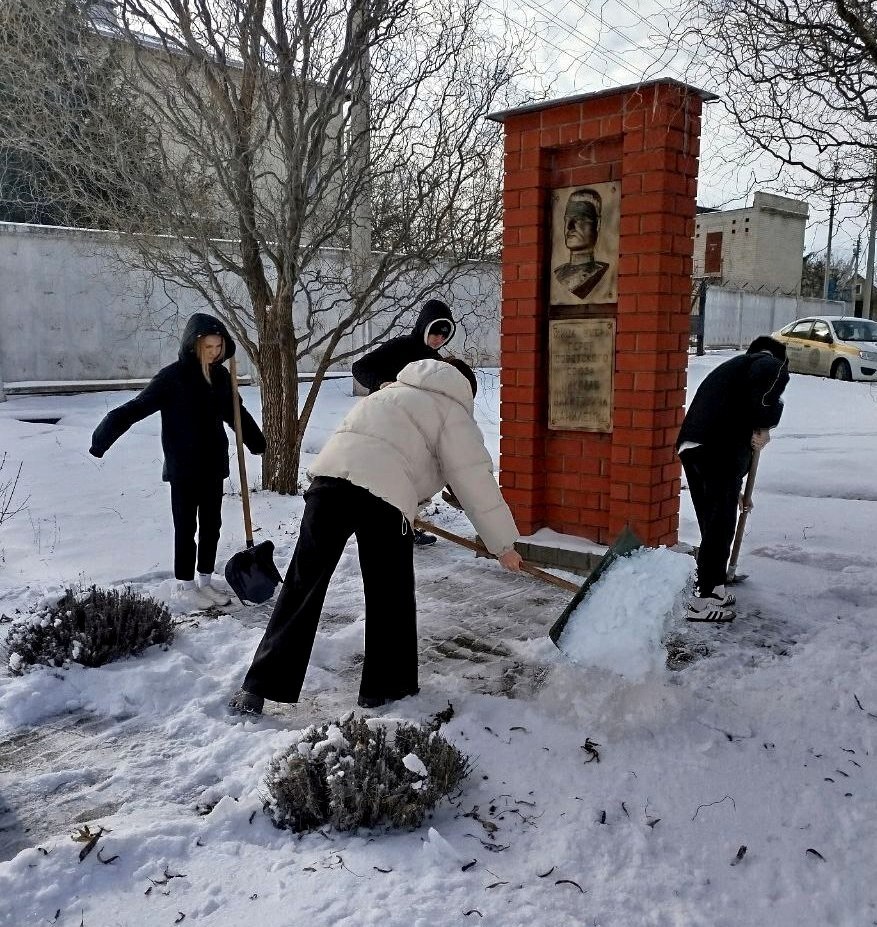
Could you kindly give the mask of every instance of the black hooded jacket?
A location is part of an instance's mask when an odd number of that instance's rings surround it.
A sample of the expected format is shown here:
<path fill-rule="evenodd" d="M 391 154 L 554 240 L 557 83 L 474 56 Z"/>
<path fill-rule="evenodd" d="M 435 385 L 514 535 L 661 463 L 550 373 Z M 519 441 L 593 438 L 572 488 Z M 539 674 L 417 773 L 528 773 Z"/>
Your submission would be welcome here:
<path fill-rule="evenodd" d="M 210 315 L 197 313 L 189 318 L 182 337 L 178 360 L 160 370 L 138 396 L 108 413 L 94 431 L 90 452 L 98 458 L 134 424 L 156 412 L 161 412 L 161 437 L 164 456 L 163 479 L 171 482 L 195 479 L 223 479 L 229 475 L 229 443 L 224 424 L 234 427 L 231 380 L 230 373 L 219 361 L 211 365 L 211 383 L 207 383 L 194 350 L 196 338 L 205 335 L 220 335 L 225 341 L 225 359 L 235 354 L 235 344 L 223 323 Z M 241 402 L 241 424 L 244 443 L 253 454 L 261 454 L 265 449 L 265 441 L 261 431 Z"/>
<path fill-rule="evenodd" d="M 730 359 L 712 371 L 701 384 L 692 400 L 681 427 L 676 446 L 686 442 L 708 445 L 735 455 L 748 454 L 753 430 L 775 427 L 780 420 L 783 409 L 782 394 L 789 380 L 785 346 L 774 339 L 762 337 L 755 340 L 746 353 Z"/>
<path fill-rule="evenodd" d="M 352 366 L 353 377 L 372 393 L 377 391 L 382 383 L 394 381 L 402 369 L 411 362 L 426 359 L 440 359 L 441 355 L 427 344 L 426 339 L 433 324 L 440 320 L 450 323 L 451 332 L 445 344 L 453 337 L 456 327 L 449 307 L 442 301 L 434 299 L 428 301 L 423 307 L 411 333 L 391 339 L 360 358 Z"/>

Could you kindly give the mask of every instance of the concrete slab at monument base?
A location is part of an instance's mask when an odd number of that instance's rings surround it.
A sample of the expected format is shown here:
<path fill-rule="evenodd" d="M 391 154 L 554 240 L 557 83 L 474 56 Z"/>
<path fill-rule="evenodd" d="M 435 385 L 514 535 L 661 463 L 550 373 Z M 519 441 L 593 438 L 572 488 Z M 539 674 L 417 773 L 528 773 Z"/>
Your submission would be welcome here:
<path fill-rule="evenodd" d="M 540 529 L 532 535 L 523 538 L 516 544 L 516 548 L 525 559 L 539 566 L 564 570 L 586 577 L 590 574 L 606 553 L 607 548 L 580 537 L 564 534 L 548 529 Z"/>

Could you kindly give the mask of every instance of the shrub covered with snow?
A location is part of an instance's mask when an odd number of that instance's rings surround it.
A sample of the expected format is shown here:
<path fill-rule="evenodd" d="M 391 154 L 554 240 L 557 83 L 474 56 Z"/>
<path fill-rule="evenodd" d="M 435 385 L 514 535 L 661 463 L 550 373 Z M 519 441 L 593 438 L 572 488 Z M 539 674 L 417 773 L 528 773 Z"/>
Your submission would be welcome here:
<path fill-rule="evenodd" d="M 424 725 L 401 724 L 392 732 L 379 722 L 351 715 L 339 721 L 305 729 L 295 744 L 272 760 L 266 777 L 270 796 L 268 808 L 276 824 L 297 831 L 307 831 L 329 824 L 342 831 L 386 825 L 398 828 L 419 826 L 427 812 L 456 788 L 469 772 L 468 758 L 437 732 L 438 724 Z"/>
<path fill-rule="evenodd" d="M 121 658 L 138 654 L 153 644 L 169 644 L 173 639 L 173 625 L 171 616 L 165 605 L 127 589 L 123 591 L 101 589 L 94 586 L 87 590 L 68 589 L 57 603 L 41 610 L 11 629 L 6 642 L 10 672 L 21 676 L 29 666 L 37 664 L 59 667 L 69 662 L 95 667 Z"/>

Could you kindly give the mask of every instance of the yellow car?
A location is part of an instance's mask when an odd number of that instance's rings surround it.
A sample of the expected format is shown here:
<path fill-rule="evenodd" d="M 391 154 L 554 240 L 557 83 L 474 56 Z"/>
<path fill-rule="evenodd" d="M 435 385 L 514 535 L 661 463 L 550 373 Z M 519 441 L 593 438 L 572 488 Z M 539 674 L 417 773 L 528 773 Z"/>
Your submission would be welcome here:
<path fill-rule="evenodd" d="M 824 316 L 799 319 L 774 332 L 772 336 L 786 345 L 790 371 L 825 376 L 843 380 L 877 380 L 877 322 L 861 318 Z"/>

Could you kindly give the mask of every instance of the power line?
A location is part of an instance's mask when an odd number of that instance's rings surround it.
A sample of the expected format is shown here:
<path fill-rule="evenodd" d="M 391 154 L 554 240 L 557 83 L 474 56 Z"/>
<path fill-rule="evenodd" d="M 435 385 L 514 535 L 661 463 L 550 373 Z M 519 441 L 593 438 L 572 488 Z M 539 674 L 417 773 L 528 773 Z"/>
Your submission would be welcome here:
<path fill-rule="evenodd" d="M 577 30 L 561 19 L 544 5 L 536 0 L 518 0 L 519 4 L 533 12 L 538 11 L 557 27 L 561 29 L 570 37 L 582 41 L 582 36 Z M 607 49 L 600 47 L 594 42 L 582 56 L 572 58 L 576 61 L 582 61 L 585 55 L 596 54 L 608 62 L 614 63 L 632 75 L 636 74 L 629 64 Z"/>
<path fill-rule="evenodd" d="M 603 77 L 607 76 L 606 72 L 600 70 L 586 61 L 580 56 L 575 56 L 565 49 L 536 32 L 530 27 L 520 22 L 510 15 L 509 11 L 499 9 L 486 0 L 484 5 L 497 15 L 506 19 L 516 27 L 520 29 L 543 44 L 548 46 L 574 63 L 584 67 Z M 624 66 L 631 73 L 630 69 Z"/>
<path fill-rule="evenodd" d="M 586 56 L 596 54 L 608 63 L 613 63 L 625 71 L 638 79 L 661 59 L 652 57 L 641 71 L 637 70 L 611 50 L 598 46 L 596 40 L 585 53 L 579 56 L 569 55 L 572 60 L 601 74 L 584 60 Z M 582 37 L 576 30 L 537 0 L 518 0 L 518 3 L 534 12 L 538 11 L 558 28 L 562 29 L 567 36 L 580 41 Z M 635 44 L 630 48 L 623 51 L 645 52 L 644 48 Z M 627 41 L 631 41 L 630 37 L 616 29 L 609 27 Z M 595 17 L 600 26 L 604 25 L 599 17 Z M 584 9 L 581 4 L 573 0 L 580 9 Z M 584 12 L 594 15 L 585 9 Z M 601 76 L 606 76 L 604 72 Z"/>

